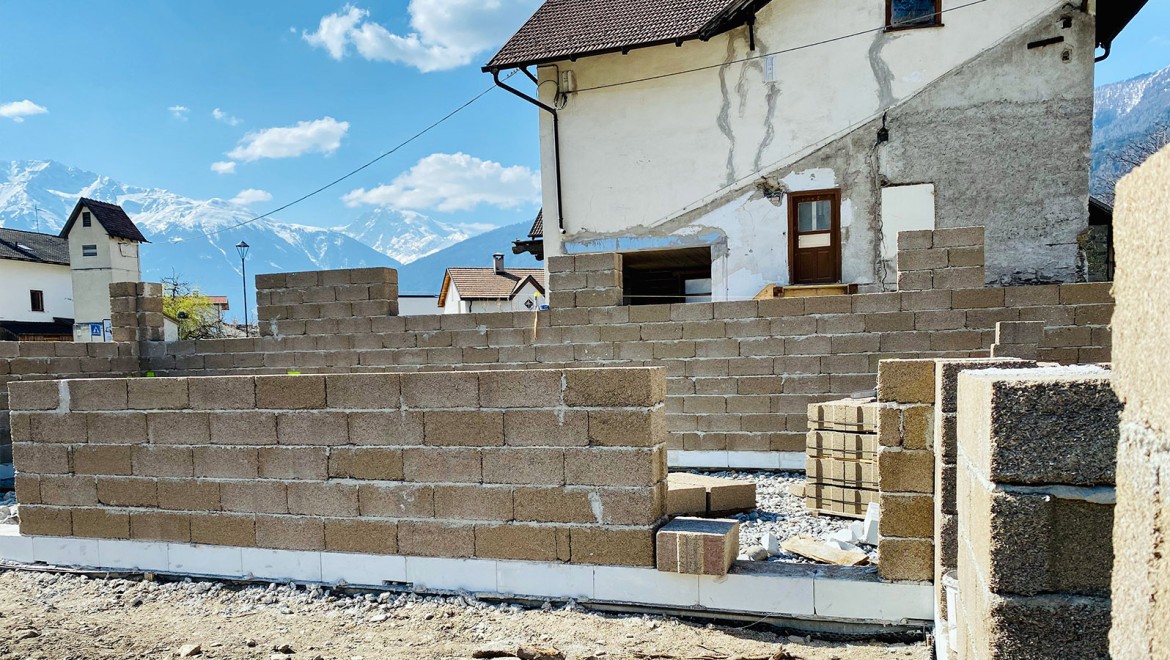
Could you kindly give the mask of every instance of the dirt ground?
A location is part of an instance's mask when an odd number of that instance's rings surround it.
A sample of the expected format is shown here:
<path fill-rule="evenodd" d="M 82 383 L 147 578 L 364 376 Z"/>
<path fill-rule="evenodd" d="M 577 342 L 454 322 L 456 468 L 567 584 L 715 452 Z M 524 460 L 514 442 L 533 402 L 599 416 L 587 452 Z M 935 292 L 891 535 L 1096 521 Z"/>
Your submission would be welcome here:
<path fill-rule="evenodd" d="M 522 646 L 554 647 L 568 659 L 765 660 L 790 658 L 852 660 L 874 658 L 928 660 L 927 644 L 843 643 L 812 640 L 764 631 L 687 622 L 668 617 L 590 613 L 572 605 L 531 609 L 509 604 L 491 604 L 464 597 L 428 598 L 411 594 L 353 595 L 335 594 L 326 589 L 278 585 L 238 587 L 214 582 L 161 582 L 91 578 L 13 570 L 0 572 L 0 659 L 40 660 L 155 659 L 185 656 L 212 659 L 311 660 L 358 660 L 499 657 L 485 651 L 514 652 Z"/>

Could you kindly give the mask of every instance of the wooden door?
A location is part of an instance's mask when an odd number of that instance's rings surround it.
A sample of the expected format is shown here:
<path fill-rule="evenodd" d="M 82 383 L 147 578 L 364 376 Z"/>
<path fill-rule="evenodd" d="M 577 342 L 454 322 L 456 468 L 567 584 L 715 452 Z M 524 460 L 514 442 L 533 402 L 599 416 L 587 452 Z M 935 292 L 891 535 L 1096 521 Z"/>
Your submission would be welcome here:
<path fill-rule="evenodd" d="M 824 190 L 820 191 L 790 193 L 789 199 L 789 246 L 791 285 L 840 283 L 841 273 L 840 218 L 840 190 Z"/>

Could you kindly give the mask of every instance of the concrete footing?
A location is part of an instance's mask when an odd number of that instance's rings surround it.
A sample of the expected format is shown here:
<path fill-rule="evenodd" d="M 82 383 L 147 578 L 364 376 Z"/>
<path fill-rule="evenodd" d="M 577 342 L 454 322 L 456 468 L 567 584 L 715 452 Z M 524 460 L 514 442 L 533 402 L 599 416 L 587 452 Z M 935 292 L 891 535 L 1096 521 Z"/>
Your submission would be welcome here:
<path fill-rule="evenodd" d="M 888 626 L 927 627 L 933 617 L 932 588 L 928 583 L 885 583 L 871 571 L 789 564 L 756 564 L 737 561 L 728 575 L 719 577 L 663 573 L 652 568 L 576 565 L 543 562 L 387 556 L 61 537 L 20 536 L 16 526 L 0 526 L 0 560 L 26 564 L 39 563 L 95 569 L 126 570 L 227 579 L 251 579 L 349 585 L 376 588 L 398 587 L 427 593 L 468 592 L 485 595 L 630 605 L 683 611 L 699 616 L 726 614 L 784 619 L 788 625 L 798 628 L 806 621 L 810 630 L 825 630 L 824 624 L 831 623 L 882 630 Z"/>

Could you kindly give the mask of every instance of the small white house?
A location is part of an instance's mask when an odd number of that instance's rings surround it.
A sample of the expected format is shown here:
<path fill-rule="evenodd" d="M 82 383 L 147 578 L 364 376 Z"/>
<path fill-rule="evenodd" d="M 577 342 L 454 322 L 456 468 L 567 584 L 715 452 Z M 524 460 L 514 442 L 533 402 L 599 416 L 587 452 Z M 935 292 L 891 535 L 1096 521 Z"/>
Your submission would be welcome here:
<path fill-rule="evenodd" d="M 79 342 L 106 341 L 110 338 L 103 329 L 111 317 L 109 285 L 115 282 L 140 282 L 139 244 L 148 242 L 122 208 L 113 204 L 82 198 L 75 207 L 60 234 L 68 243 L 73 292 L 74 340 Z"/>
<path fill-rule="evenodd" d="M 0 276 L 6 285 L 0 289 L 0 340 L 71 339 L 73 335 L 73 293 L 67 240 L 58 236 L 10 229 L 0 228 Z"/>
<path fill-rule="evenodd" d="M 494 254 L 492 268 L 450 268 L 446 271 L 438 303 L 444 314 L 515 311 L 535 311 L 545 304 L 545 292 L 544 271 L 540 269 L 505 269 L 503 254 Z"/>

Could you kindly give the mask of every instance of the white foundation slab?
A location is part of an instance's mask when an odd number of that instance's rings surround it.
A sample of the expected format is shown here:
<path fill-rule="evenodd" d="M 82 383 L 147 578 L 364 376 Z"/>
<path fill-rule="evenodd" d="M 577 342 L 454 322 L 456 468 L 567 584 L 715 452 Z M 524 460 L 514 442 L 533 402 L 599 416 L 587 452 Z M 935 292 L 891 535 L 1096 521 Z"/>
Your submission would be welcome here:
<path fill-rule="evenodd" d="M 814 582 L 815 612 L 818 616 L 836 619 L 867 619 L 887 621 L 916 620 L 930 620 L 934 618 L 934 597 L 933 586 L 929 583 L 893 583 L 844 579 L 828 577 L 818 577 Z"/>
<path fill-rule="evenodd" d="M 19 526 L 3 524 L 0 528 L 0 559 L 22 563 L 30 563 L 36 560 L 31 537 L 19 535 Z"/>
<path fill-rule="evenodd" d="M 569 597 L 579 599 L 592 599 L 594 595 L 594 567 L 585 565 L 559 564 L 540 564 L 532 562 L 506 561 L 499 561 L 497 571 L 497 585 L 499 593 L 548 597 Z"/>
<path fill-rule="evenodd" d="M 246 575 L 242 569 L 242 548 L 221 546 L 182 544 L 169 544 L 167 572 L 212 576 L 235 577 Z"/>
<path fill-rule="evenodd" d="M 99 565 L 104 568 L 128 570 L 158 571 L 160 567 L 168 567 L 169 555 L 169 548 L 167 543 L 151 543 L 147 542 L 99 539 L 97 543 Z"/>
<path fill-rule="evenodd" d="M 880 582 L 873 576 L 801 566 L 775 567 L 737 563 L 736 572 L 722 578 L 664 573 L 651 568 L 576 565 L 542 562 L 367 555 L 132 541 L 20 536 L 15 526 L 0 526 L 0 559 L 23 563 L 44 563 L 93 569 L 125 569 L 213 578 L 335 583 L 377 588 L 392 584 L 408 585 L 419 591 L 457 591 L 534 598 L 572 598 L 586 602 L 782 617 L 805 620 L 918 625 L 934 618 L 933 590 L 929 584 Z"/>
<path fill-rule="evenodd" d="M 699 469 L 734 469 L 804 471 L 806 460 L 804 452 L 724 451 L 668 450 L 668 467 Z"/>
<path fill-rule="evenodd" d="M 242 548 L 241 553 L 241 569 L 244 574 L 250 574 L 255 577 L 277 581 L 285 581 L 289 580 L 309 582 L 322 582 L 322 576 L 320 552 L 312 552 L 251 548 Z"/>
<path fill-rule="evenodd" d="M 32 543 L 35 561 L 61 566 L 100 566 L 97 540 L 85 539 L 63 537 L 47 537 L 33 536 Z"/>
<path fill-rule="evenodd" d="M 699 577 L 699 603 L 706 608 L 749 613 L 761 610 L 775 614 L 793 617 L 811 616 L 815 613 L 813 579 L 811 575 L 798 576 L 748 575 L 730 574 L 722 577 L 704 576 Z"/>
<path fill-rule="evenodd" d="M 320 556 L 321 566 L 321 580 L 326 583 L 335 584 L 342 581 L 350 585 L 380 587 L 390 583 L 407 583 L 406 558 L 401 556 L 375 555 L 366 555 L 347 553 L 337 553 L 321 552 Z"/>
<path fill-rule="evenodd" d="M 417 588 L 426 588 L 440 590 L 479 592 L 497 592 L 497 562 L 492 560 L 406 557 L 407 581 L 414 584 Z"/>
<path fill-rule="evenodd" d="M 681 607 L 697 607 L 699 603 L 699 591 L 698 576 L 666 573 L 649 568 L 598 566 L 594 569 L 594 598 L 601 601 L 629 603 L 643 603 L 649 600 L 666 605 Z"/>

